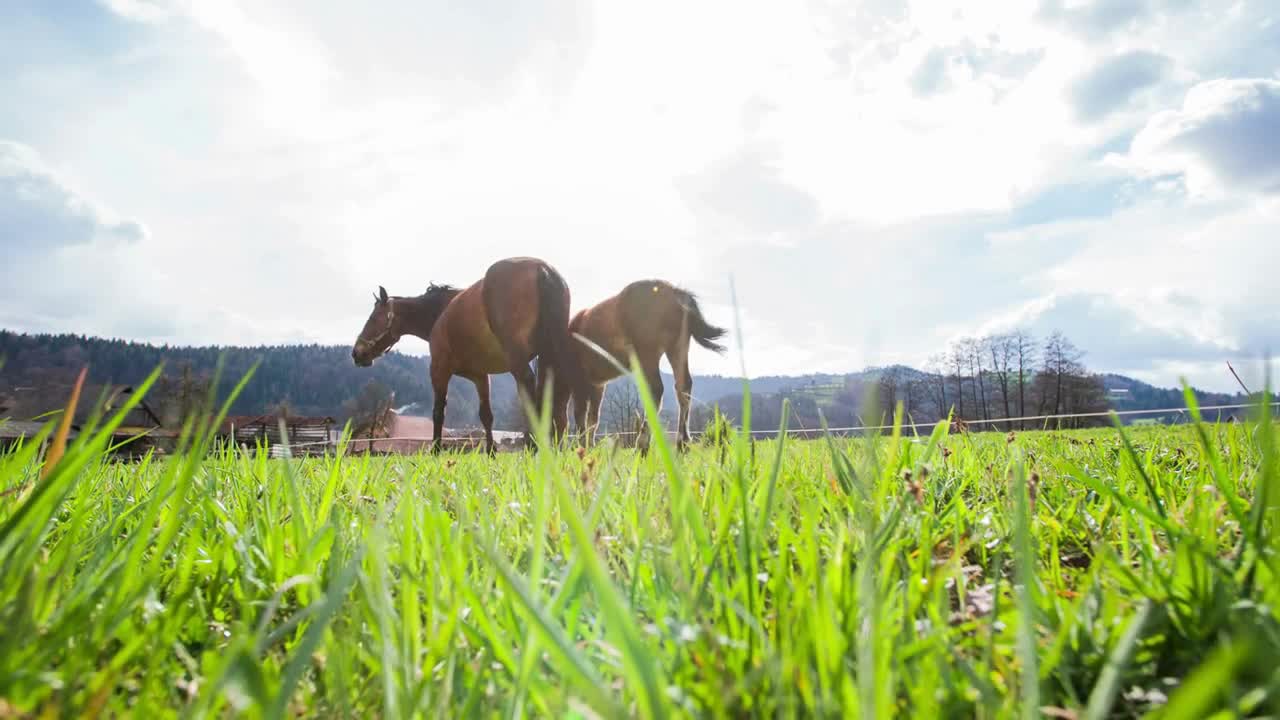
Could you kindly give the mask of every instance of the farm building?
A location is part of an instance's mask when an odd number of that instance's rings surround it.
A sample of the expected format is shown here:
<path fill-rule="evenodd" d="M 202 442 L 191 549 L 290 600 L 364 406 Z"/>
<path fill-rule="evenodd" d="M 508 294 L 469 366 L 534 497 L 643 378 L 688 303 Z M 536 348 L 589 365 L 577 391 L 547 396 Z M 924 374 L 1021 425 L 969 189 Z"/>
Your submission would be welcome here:
<path fill-rule="evenodd" d="M 329 416 L 305 416 L 265 414 L 244 416 L 228 416 L 223 422 L 220 434 L 240 448 L 251 450 L 260 444 L 266 447 L 273 456 L 290 455 L 323 455 L 336 438 L 335 419 Z M 284 429 L 283 437 L 281 427 L 283 423 Z"/>
<path fill-rule="evenodd" d="M 25 439 L 33 439 L 37 437 L 48 423 L 16 420 L 0 417 L 0 451 L 12 448 Z M 69 440 L 73 439 L 76 434 L 73 429 L 68 436 Z"/>
<path fill-rule="evenodd" d="M 362 437 L 352 439 L 349 444 L 351 452 L 382 454 L 412 454 L 430 451 L 432 445 L 434 425 L 429 417 L 406 415 L 391 411 L 385 429 L 378 430 L 372 440 Z M 482 428 L 458 429 L 445 428 L 442 432 L 442 445 L 449 449 L 474 449 L 483 447 L 484 435 Z M 495 431 L 494 436 L 499 449 L 517 448 L 523 438 L 523 433 Z"/>
<path fill-rule="evenodd" d="M 72 385 L 45 387 L 25 387 L 12 389 L 0 395 L 0 444 L 11 445 L 24 437 L 33 437 L 62 411 L 71 393 Z M 125 415 L 120 426 L 113 432 L 110 443 L 116 456 L 140 456 L 153 449 L 161 453 L 172 452 L 178 436 L 177 431 L 164 427 L 159 417 L 143 399 Z M 103 385 L 85 384 L 71 426 L 71 438 L 82 431 L 96 412 L 101 412 L 100 420 L 108 418 L 129 401 L 134 389 L 126 385 Z"/>
<path fill-rule="evenodd" d="M 391 411 L 388 416 L 386 427 L 375 432 L 373 439 L 363 438 L 353 438 L 349 444 L 350 450 L 354 452 L 381 454 L 411 454 L 430 450 L 434 428 L 433 421 L 427 417 L 404 415 Z"/>

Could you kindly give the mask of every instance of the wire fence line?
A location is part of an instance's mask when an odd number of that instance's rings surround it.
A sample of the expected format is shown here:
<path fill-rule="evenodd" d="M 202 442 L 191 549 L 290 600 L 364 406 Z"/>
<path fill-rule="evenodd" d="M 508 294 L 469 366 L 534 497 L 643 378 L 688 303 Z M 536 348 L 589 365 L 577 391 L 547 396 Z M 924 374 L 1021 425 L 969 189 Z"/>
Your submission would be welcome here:
<path fill-rule="evenodd" d="M 1069 413 L 970 420 L 942 420 L 920 423 L 904 421 L 901 425 L 902 429 L 931 428 L 946 422 L 968 426 L 1064 419 L 1143 415 L 1176 413 L 1182 415 L 1189 415 L 1189 410 L 1184 407 L 1118 411 L 1103 411 L 1084 413 Z M 863 425 L 828 428 L 789 428 L 786 432 L 787 436 L 831 433 L 865 431 L 881 431 L 892 430 L 896 425 Z M 1201 406 L 1197 409 L 1202 413 L 1217 411 L 1255 408 L 1255 403 Z M 637 431 L 618 431 L 606 433 L 598 433 L 596 437 L 628 437 L 637 435 Z M 748 434 L 778 435 L 778 429 L 752 430 Z M 1273 407 L 1280 407 L 1280 401 L 1269 403 Z M 701 432 L 691 433 L 691 436 L 699 436 L 705 433 Z"/>
<path fill-rule="evenodd" d="M 1017 417 L 968 420 L 941 420 L 921 423 L 903 422 L 900 428 L 915 430 L 934 427 L 947 422 L 969 426 L 976 426 L 1061 420 L 1118 416 L 1122 417 L 1142 415 L 1175 414 L 1185 417 L 1190 417 L 1189 409 L 1184 407 L 1156 409 L 1050 414 Z M 893 430 L 895 425 L 864 425 L 827 428 L 788 428 L 786 432 L 787 437 L 795 436 L 820 435 L 826 433 L 844 433 Z M 371 438 L 348 438 L 348 444 L 406 441 L 429 443 L 433 438 L 409 436 Z M 1200 414 L 1230 410 L 1250 409 L 1258 406 L 1253 403 L 1199 406 Z M 641 434 L 636 431 L 617 431 L 596 434 L 596 438 L 631 437 Z M 321 445 L 337 445 L 339 441 L 330 440 L 301 443 L 288 443 L 288 447 L 303 447 Z M 748 435 L 777 435 L 779 431 L 775 429 L 767 430 L 749 430 Z M 449 439 L 454 442 L 459 440 L 474 441 L 474 437 L 459 438 L 455 436 Z M 691 437 L 702 437 L 706 432 L 700 431 L 690 433 Z M 1280 401 L 1268 403 L 1273 408 L 1280 407 Z M 665 430 L 665 434 L 674 434 L 672 430 Z"/>

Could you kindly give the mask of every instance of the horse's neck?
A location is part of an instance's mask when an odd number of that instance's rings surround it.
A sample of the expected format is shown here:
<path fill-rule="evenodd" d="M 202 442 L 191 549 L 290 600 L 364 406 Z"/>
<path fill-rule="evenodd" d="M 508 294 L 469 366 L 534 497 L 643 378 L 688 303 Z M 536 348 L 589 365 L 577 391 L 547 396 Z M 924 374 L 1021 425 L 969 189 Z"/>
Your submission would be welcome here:
<path fill-rule="evenodd" d="M 405 298 L 398 300 L 397 305 L 403 308 L 403 320 L 402 327 L 404 334 L 413 335 L 428 342 L 435 325 L 452 296 L 444 297 L 427 297 Z"/>

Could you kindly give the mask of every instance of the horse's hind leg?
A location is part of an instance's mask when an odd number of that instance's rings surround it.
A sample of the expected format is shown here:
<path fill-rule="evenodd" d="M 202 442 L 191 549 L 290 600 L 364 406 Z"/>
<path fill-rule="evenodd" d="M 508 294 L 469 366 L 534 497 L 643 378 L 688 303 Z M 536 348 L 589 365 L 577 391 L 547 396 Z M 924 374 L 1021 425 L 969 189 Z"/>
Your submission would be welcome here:
<path fill-rule="evenodd" d="M 651 357 L 643 358 L 639 362 L 656 409 L 661 412 L 664 388 L 659 367 L 660 354 L 655 354 Z M 646 424 L 646 428 L 638 439 L 644 441 L 641 450 L 642 454 L 648 452 L 654 430 Z"/>
<path fill-rule="evenodd" d="M 552 438 L 554 442 L 559 443 L 562 439 L 568 424 L 567 410 L 569 399 L 569 390 L 566 379 L 556 378 L 552 365 L 545 359 L 539 356 L 538 363 L 538 370 L 535 385 L 535 397 L 536 405 L 540 410 L 542 402 L 547 401 L 551 403 Z M 550 398 L 546 397 L 548 384 L 552 385 Z"/>
<path fill-rule="evenodd" d="M 595 444 L 595 438 L 599 425 L 600 408 L 605 388 L 605 384 L 589 385 L 589 395 L 579 400 L 575 395 L 575 418 L 578 424 L 583 440 L 583 445 L 589 447 Z"/>
<path fill-rule="evenodd" d="M 505 353 L 509 370 L 515 379 L 517 386 L 518 401 L 523 411 L 529 408 L 534 408 L 535 417 L 537 405 L 535 376 L 529 365 L 527 358 L 528 354 L 521 348 L 506 347 Z M 526 446 L 531 445 L 532 431 L 528 429 L 525 434 L 525 440 Z"/>
<path fill-rule="evenodd" d="M 496 447 L 493 435 L 493 424 L 494 418 L 490 401 L 490 381 L 488 375 L 482 375 L 472 379 L 477 391 L 479 403 L 479 418 L 485 431 L 486 452 L 491 455 L 496 454 Z"/>
<path fill-rule="evenodd" d="M 591 443 L 592 433 L 588 423 L 587 417 L 589 406 L 590 397 L 578 392 L 572 395 L 573 416 L 577 426 L 577 430 L 580 445 L 584 447 L 589 447 Z"/>
<path fill-rule="evenodd" d="M 682 450 L 686 449 L 690 439 L 690 435 L 688 426 L 691 406 L 692 376 L 688 366 L 688 354 L 689 344 L 687 339 L 665 354 L 672 367 L 678 404 L 677 449 Z"/>

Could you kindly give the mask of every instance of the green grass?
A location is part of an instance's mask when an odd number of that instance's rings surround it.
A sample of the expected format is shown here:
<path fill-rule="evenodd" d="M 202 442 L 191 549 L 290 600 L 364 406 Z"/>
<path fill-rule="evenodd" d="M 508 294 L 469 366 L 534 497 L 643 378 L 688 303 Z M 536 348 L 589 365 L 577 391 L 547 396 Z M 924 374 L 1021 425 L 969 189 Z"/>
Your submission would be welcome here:
<path fill-rule="evenodd" d="M 285 460 L 207 449 L 208 433 L 191 427 L 189 454 L 131 464 L 103 462 L 104 435 L 84 432 L 45 481 L 40 480 L 36 444 L 0 458 L 0 715 L 427 717 L 1013 717 L 1266 716 L 1280 708 L 1280 628 L 1276 514 L 1280 503 L 1275 426 L 1264 416 L 1256 423 L 1052 432 L 802 441 L 731 439 L 728 452 L 701 446 L 682 456 L 660 441 L 646 458 L 631 450 L 523 454 Z"/>

